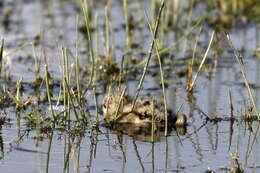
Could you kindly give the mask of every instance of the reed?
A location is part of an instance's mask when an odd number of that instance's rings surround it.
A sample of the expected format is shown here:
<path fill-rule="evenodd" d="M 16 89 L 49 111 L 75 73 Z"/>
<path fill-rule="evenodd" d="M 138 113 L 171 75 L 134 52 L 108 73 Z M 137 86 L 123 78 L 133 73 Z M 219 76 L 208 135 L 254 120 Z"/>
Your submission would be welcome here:
<path fill-rule="evenodd" d="M 85 0 L 82 8 L 83 11 L 85 24 L 87 32 L 87 36 L 88 48 L 91 61 L 92 65 L 91 63 L 91 72 L 89 81 L 87 85 L 87 89 L 85 91 L 83 95 L 84 96 L 87 90 L 92 86 L 93 82 L 94 73 L 95 67 L 95 63 L 94 52 L 92 44 L 92 39 L 90 29 L 90 18 L 88 14 L 89 14 L 89 9 L 87 3 L 87 1 Z"/>
<path fill-rule="evenodd" d="M 179 2 L 181 1 L 177 0 L 174 0 L 172 1 L 173 3 L 172 7 L 173 6 L 172 8 L 174 12 L 172 20 L 173 26 L 176 27 L 179 19 L 179 14 L 180 16 L 179 12 L 178 8 L 179 10 Z"/>
<path fill-rule="evenodd" d="M 78 47 L 78 29 L 76 29 L 76 36 L 75 47 L 76 51 L 75 60 L 76 58 L 75 67 L 75 73 L 76 79 L 77 93 L 77 97 L 79 105 L 82 106 L 82 93 L 81 82 L 80 69 L 79 62 Z M 76 28 L 78 28 L 79 16 L 76 16 Z"/>
<path fill-rule="evenodd" d="M 165 136 L 167 136 L 168 128 L 168 114 L 167 109 L 168 111 L 167 105 L 167 101 L 165 87 L 164 73 L 163 72 L 161 58 L 159 52 L 159 48 L 156 40 L 154 35 L 154 31 L 153 31 L 150 23 L 148 19 L 147 13 L 146 12 L 146 17 L 148 21 L 146 22 L 148 23 L 150 32 L 152 36 L 153 41 L 155 45 L 156 55 L 157 53 L 157 58 L 160 70 L 160 74 L 162 87 L 163 97 L 164 103 L 164 107 L 165 123 Z"/>
<path fill-rule="evenodd" d="M 111 56 L 110 43 L 110 23 L 109 12 L 109 8 L 107 5 L 105 8 L 105 57 L 111 57 L 110 54 Z"/>
<path fill-rule="evenodd" d="M 0 75 L 1 75 L 3 64 L 3 55 L 4 43 L 4 39 L 2 39 L 0 45 Z"/>
<path fill-rule="evenodd" d="M 67 111 L 70 116 L 70 105 L 72 105 L 75 117 L 77 122 L 81 121 L 79 119 L 79 117 L 77 111 L 77 109 L 74 103 L 73 98 L 75 98 L 75 94 L 74 97 L 70 91 L 70 88 L 68 83 L 66 79 L 64 79 L 63 83 L 64 81 L 66 88 L 65 86 L 66 91 L 63 91 L 67 93 L 65 94 L 68 95 L 67 102 L 68 104 L 66 109 L 69 111 Z M 67 119 L 70 120 L 70 119 L 71 118 Z"/>
<path fill-rule="evenodd" d="M 33 56 L 35 63 L 35 76 L 36 80 L 40 79 L 40 58 L 36 55 L 35 48 L 35 44 L 33 43 L 30 45 L 32 46 Z"/>
<path fill-rule="evenodd" d="M 65 112 L 64 110 L 64 118 L 65 116 L 67 120 L 70 120 L 70 100 L 69 91 L 68 93 L 69 89 L 70 88 L 68 88 L 70 84 L 69 69 L 69 58 L 67 53 L 67 49 L 66 48 L 62 48 L 62 52 L 63 66 L 62 65 L 63 69 L 62 71 L 63 73 L 63 78 L 62 82 L 63 92 L 63 104 L 65 105 L 63 105 L 66 110 Z"/>
<path fill-rule="evenodd" d="M 153 40 L 150 47 L 146 63 L 145 63 L 142 75 L 138 83 L 137 91 L 134 98 L 132 107 L 132 111 L 135 107 L 136 101 L 140 93 L 144 79 L 145 78 L 149 63 L 152 56 L 153 49 L 155 42 L 154 40 L 156 39 L 158 31 L 158 27 L 159 29 L 161 15 L 164 8 L 164 0 L 161 0 L 161 3 L 157 18 L 154 31 L 154 35 L 153 33 L 155 39 L 153 39 Z"/>
<path fill-rule="evenodd" d="M 51 96 L 49 84 L 49 76 L 48 67 L 45 63 L 44 69 L 45 73 L 45 75 L 46 91 L 49 105 L 50 105 L 52 116 L 52 120 L 54 121 L 53 126 L 55 127 L 56 118 L 55 113 L 53 109 L 53 106 L 51 100 Z"/>
<path fill-rule="evenodd" d="M 213 31 L 211 35 L 210 41 L 208 45 L 207 49 L 203 57 L 198 69 L 197 73 L 196 73 L 194 78 L 191 84 L 187 90 L 190 92 L 193 90 L 194 85 L 201 70 L 205 62 L 207 56 L 209 52 L 210 48 L 212 44 L 215 33 L 215 31 Z"/>
<path fill-rule="evenodd" d="M 199 37 L 201 33 L 202 29 L 202 27 L 200 27 L 199 33 L 196 37 L 196 38 L 193 50 L 192 57 L 191 61 L 188 64 L 188 71 L 187 80 L 187 84 L 186 89 L 189 90 L 189 88 L 193 87 L 191 86 L 193 78 L 193 67 L 195 59 L 197 48 Z"/>
<path fill-rule="evenodd" d="M 128 0 L 124 0 L 123 3 L 123 8 L 125 19 L 125 25 L 126 41 L 126 52 L 127 54 L 130 50 L 131 48 L 130 41 L 131 43 L 130 39 L 130 35 L 129 22 L 129 11 L 128 4 Z"/>
<path fill-rule="evenodd" d="M 254 108 L 254 110 L 258 118 L 259 121 L 260 119 L 260 117 L 258 108 L 256 106 L 254 98 L 250 87 L 249 84 L 246 74 L 245 68 L 242 55 L 234 46 L 229 35 L 230 34 L 226 34 L 226 37 L 230 46 L 233 51 L 235 57 L 240 66 L 240 70 L 244 79 L 245 85 L 247 89 L 248 95 L 253 108 Z"/>
<path fill-rule="evenodd" d="M 99 120 L 98 106 L 98 101 L 97 94 L 95 86 L 93 89 L 93 93 L 95 102 L 95 108 L 96 120 L 95 124 L 98 124 Z"/>

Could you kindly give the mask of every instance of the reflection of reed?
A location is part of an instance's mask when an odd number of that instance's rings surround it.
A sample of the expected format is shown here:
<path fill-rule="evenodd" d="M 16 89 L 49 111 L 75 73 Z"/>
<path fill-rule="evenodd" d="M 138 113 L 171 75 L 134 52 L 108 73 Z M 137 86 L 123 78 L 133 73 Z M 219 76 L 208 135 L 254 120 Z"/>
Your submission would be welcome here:
<path fill-rule="evenodd" d="M 80 172 L 79 167 L 80 146 L 82 139 L 82 137 L 76 137 L 78 138 L 72 137 L 70 137 L 71 150 L 71 157 L 73 161 L 74 165 L 74 171 L 75 173 L 79 173 Z"/>
<path fill-rule="evenodd" d="M 52 143 L 53 137 L 53 132 L 52 132 L 47 136 L 49 137 L 48 148 L 47 152 L 46 165 L 46 171 L 44 172 L 48 173 L 49 171 L 49 167 L 50 155 Z"/>
<path fill-rule="evenodd" d="M 91 169 L 93 158 L 95 158 L 96 154 L 97 144 L 98 140 L 98 136 L 97 134 L 99 133 L 94 133 L 94 130 L 92 130 L 91 133 L 90 142 L 91 140 L 90 148 L 89 153 L 90 151 L 89 156 L 89 161 L 87 167 L 88 168 L 86 172 L 89 173 L 91 172 Z"/>
<path fill-rule="evenodd" d="M 144 171 L 145 173 L 145 169 L 143 164 L 142 159 L 139 153 L 138 148 L 136 144 L 136 142 L 137 141 L 133 140 L 134 149 L 139 163 L 141 167 L 143 173 Z"/>
<path fill-rule="evenodd" d="M 6 120 L 5 121 L 5 117 L 0 117 L 0 150 L 1 154 L 0 157 L 0 161 L 4 156 L 4 147 L 3 143 L 2 130 L 2 124 L 3 126 Z"/>
<path fill-rule="evenodd" d="M 0 161 L 4 156 L 4 150 L 3 139 L 1 133 L 2 135 L 1 128 L 1 124 L 0 126 L 0 153 L 1 151 L 0 157 Z"/>

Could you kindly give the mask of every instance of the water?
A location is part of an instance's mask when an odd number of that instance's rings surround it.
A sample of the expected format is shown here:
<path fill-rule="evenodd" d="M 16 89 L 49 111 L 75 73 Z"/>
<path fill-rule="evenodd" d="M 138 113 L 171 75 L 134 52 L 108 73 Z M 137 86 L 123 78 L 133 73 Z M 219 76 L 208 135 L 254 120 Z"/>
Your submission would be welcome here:
<path fill-rule="evenodd" d="M 7 173 L 20 172 L 91 172 L 203 172 L 210 168 L 217 172 L 225 172 L 222 168 L 231 168 L 231 153 L 237 152 L 240 157 L 239 161 L 246 172 L 258 172 L 260 162 L 258 154 L 259 145 L 258 140 L 258 121 L 253 122 L 250 127 L 248 123 L 240 119 L 240 115 L 245 113 L 249 104 L 248 94 L 246 88 L 243 84 L 244 80 L 241 74 L 239 66 L 223 35 L 217 33 L 219 38 L 211 49 L 207 59 L 208 60 L 197 80 L 193 96 L 193 104 L 189 103 L 189 98 L 185 89 L 186 78 L 180 78 L 176 73 L 176 69 L 186 69 L 186 61 L 175 61 L 170 66 L 168 77 L 169 86 L 167 90 L 168 107 L 176 112 L 179 109 L 188 116 L 189 125 L 185 134 L 173 130 L 168 137 L 161 136 L 159 141 L 154 143 L 146 141 L 151 137 L 139 138 L 109 130 L 104 127 L 94 128 L 89 124 L 81 133 L 74 131 L 76 129 L 62 129 L 56 128 L 53 132 L 42 133 L 40 129 L 27 126 L 27 121 L 24 116 L 33 111 L 33 107 L 21 112 L 20 117 L 16 115 L 14 106 L 8 107 L 5 111 L 10 121 L 0 129 L 0 170 Z M 44 55 L 54 80 L 59 82 L 61 78 L 61 47 L 66 47 L 70 49 L 72 58 L 75 54 L 75 44 L 77 39 L 76 28 L 76 17 L 79 12 L 78 2 L 74 1 L 17 1 L 8 0 L 3 8 L 13 9 L 10 18 L 9 29 L 0 28 L 0 32 L 5 40 L 5 51 L 10 52 L 18 48 L 20 43 L 29 44 L 9 55 L 12 65 L 5 72 L 11 76 L 11 83 L 1 80 L 1 84 L 12 90 L 16 81 L 22 79 L 24 85 L 35 80 L 33 52 L 29 43 L 36 40 L 35 36 L 44 35 L 44 42 L 35 46 L 36 55 L 41 58 L 41 70 L 40 75 L 44 78 Z M 244 59 L 247 77 L 252 87 L 253 95 L 256 101 L 256 106 L 259 107 L 259 60 L 253 56 L 254 49 L 259 46 L 259 24 L 253 23 L 245 27 L 230 29 L 230 35 L 235 47 L 243 50 Z M 122 1 L 113 1 L 111 7 L 111 27 L 116 30 L 112 33 L 111 43 L 115 43 L 115 50 L 113 54 L 117 62 L 121 61 L 125 46 L 125 40 L 123 6 Z M 170 49 L 169 53 L 177 59 L 189 57 L 194 45 L 189 36 L 176 47 L 170 46 L 184 33 L 177 30 L 170 32 L 167 38 Z M 152 73 L 159 73 L 159 67 L 153 66 L 146 77 L 141 95 L 150 94 L 156 98 L 162 100 L 158 74 L 155 78 Z M 130 55 L 138 60 L 143 59 L 143 53 L 147 54 L 151 40 L 150 32 L 146 28 L 134 33 L 133 41 L 141 45 Z M 210 122 L 206 120 L 206 115 L 210 117 L 230 117 L 228 94 L 230 88 L 234 107 L 234 114 L 238 120 L 233 124 L 229 121 Z M 79 52 L 81 65 L 90 65 L 86 56 L 86 43 L 82 35 L 78 32 Z M 212 29 L 206 27 L 199 40 L 201 54 L 197 54 L 198 58 L 202 56 L 207 47 Z M 103 20 L 105 1 L 94 5 L 93 11 L 99 13 L 99 36 L 101 37 L 104 31 Z M 128 88 L 128 93 L 133 96 L 143 66 L 139 66 L 136 80 L 129 80 L 124 83 Z M 86 99 L 90 105 L 86 106 L 92 115 L 95 114 L 93 94 L 90 90 Z M 46 102 L 37 108 L 47 115 L 51 114 Z M 104 56 L 104 41 L 99 39 L 98 52 Z M 102 87 L 98 85 L 98 90 L 101 94 L 99 98 L 100 104 L 104 93 Z M 151 14 L 150 2 L 146 1 L 144 6 Z M 26 93 L 33 94 L 32 89 L 25 88 Z M 130 8 L 136 10 L 135 3 L 131 3 Z M 137 14 L 145 17 L 140 8 Z M 200 13 L 195 8 L 194 13 L 199 16 Z M 74 59 L 70 58 L 70 63 L 74 63 Z M 155 66 L 156 62 L 152 60 L 151 64 Z M 56 86 L 55 90 L 59 91 L 59 86 Z M 215 62 L 217 68 L 212 68 Z M 2 108 L 1 115 L 5 114 Z M 220 47 L 220 53 L 216 51 Z M 195 34 L 199 31 L 197 27 Z M 165 64 L 164 69 L 168 69 Z"/>

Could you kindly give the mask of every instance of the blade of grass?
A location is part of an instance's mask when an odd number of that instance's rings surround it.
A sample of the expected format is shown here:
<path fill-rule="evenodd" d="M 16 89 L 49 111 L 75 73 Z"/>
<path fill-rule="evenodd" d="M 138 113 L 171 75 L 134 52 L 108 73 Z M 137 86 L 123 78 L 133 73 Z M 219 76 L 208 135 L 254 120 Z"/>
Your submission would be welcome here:
<path fill-rule="evenodd" d="M 212 44 L 215 33 L 215 31 L 213 31 L 211 35 L 211 38 L 209 44 L 205 53 L 199 66 L 197 73 L 195 75 L 194 79 L 191 84 L 189 88 L 188 87 L 188 91 L 191 92 L 193 89 L 194 85 L 201 70 L 203 66 L 209 51 Z"/>

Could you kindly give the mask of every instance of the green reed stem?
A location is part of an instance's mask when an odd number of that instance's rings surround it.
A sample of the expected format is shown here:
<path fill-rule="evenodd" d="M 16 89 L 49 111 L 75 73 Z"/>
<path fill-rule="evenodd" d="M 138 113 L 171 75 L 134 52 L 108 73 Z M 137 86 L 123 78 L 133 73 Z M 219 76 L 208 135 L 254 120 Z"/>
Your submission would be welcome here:
<path fill-rule="evenodd" d="M 49 86 L 49 77 L 48 68 L 46 64 L 45 64 L 44 68 L 45 72 L 45 75 L 46 89 L 48 101 L 51 109 L 52 117 L 53 122 L 54 120 L 54 125 L 55 127 L 55 122 L 56 120 L 55 115 L 52 104 L 51 100 L 51 96 Z"/>
<path fill-rule="evenodd" d="M 93 82 L 94 73 L 95 67 L 94 50 L 93 50 L 91 34 L 90 29 L 90 21 L 88 13 L 88 10 L 87 1 L 84 1 L 83 10 L 85 23 L 87 32 L 87 36 L 88 48 L 92 64 L 91 71 L 91 73 L 89 81 L 87 85 L 87 88 L 83 95 L 85 94 L 88 89 L 92 86 Z"/>
<path fill-rule="evenodd" d="M 69 89 L 68 86 L 70 85 L 69 68 L 69 62 L 67 53 L 67 49 L 65 48 L 63 48 L 62 51 L 63 65 L 63 93 L 64 99 L 63 97 L 64 101 L 64 109 L 65 107 L 67 111 L 64 112 L 64 114 L 67 118 L 67 120 L 70 120 L 70 104 L 69 91 L 68 93 Z"/>
<path fill-rule="evenodd" d="M 213 31 L 211 37 L 209 44 L 205 53 L 199 66 L 197 73 L 196 73 L 194 78 L 189 88 L 188 87 L 188 91 L 192 91 L 195 83 L 200 72 L 205 62 L 207 56 L 209 52 L 210 48 L 212 44 L 215 33 L 215 31 Z"/>
<path fill-rule="evenodd" d="M 68 97 L 68 105 L 69 103 L 68 107 L 70 107 L 70 106 L 70 102 L 72 104 L 75 117 L 78 122 L 79 122 L 79 117 L 77 111 L 76 112 L 77 109 L 73 101 L 73 97 L 70 91 L 70 88 L 68 83 L 66 79 L 64 79 L 64 82 L 66 86 L 66 88 L 65 86 Z M 68 113 L 69 112 L 70 115 L 70 108 L 69 109 Z"/>
<path fill-rule="evenodd" d="M 79 59 L 78 54 L 78 29 L 76 29 L 76 63 L 75 61 L 76 65 L 75 70 L 76 76 L 76 80 L 77 90 L 78 94 L 77 92 L 77 98 L 80 105 L 82 105 L 81 92 L 82 92 L 81 89 L 81 84 L 80 80 L 81 82 L 80 73 Z M 76 28 L 78 28 L 79 17 L 77 14 L 76 19 Z"/>
<path fill-rule="evenodd" d="M 154 38 L 153 40 L 150 47 L 146 63 L 144 67 L 142 75 L 138 85 L 136 94 L 133 101 L 132 110 L 135 108 L 136 101 L 138 97 L 141 90 L 144 79 L 147 71 L 148 67 L 152 54 L 153 48 L 155 43 Z M 164 0 L 161 0 L 161 3 L 159 11 L 157 18 L 155 27 L 154 34 L 153 33 L 155 40 L 157 36 L 157 35 L 160 22 L 161 15 L 164 8 Z"/>

